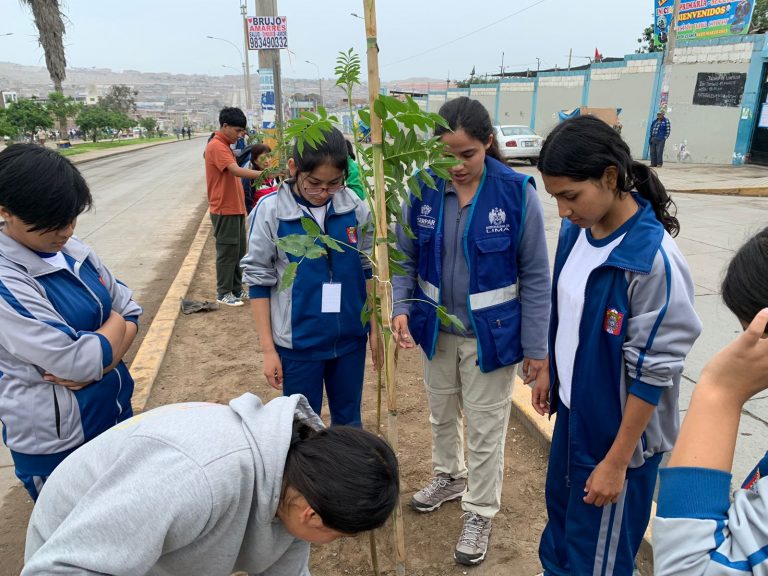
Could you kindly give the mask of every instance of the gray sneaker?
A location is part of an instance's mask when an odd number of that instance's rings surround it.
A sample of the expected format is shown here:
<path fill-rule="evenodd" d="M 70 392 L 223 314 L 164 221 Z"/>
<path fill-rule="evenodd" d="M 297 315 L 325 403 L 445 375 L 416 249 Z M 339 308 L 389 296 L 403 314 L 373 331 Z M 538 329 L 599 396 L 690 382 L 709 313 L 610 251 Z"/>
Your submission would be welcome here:
<path fill-rule="evenodd" d="M 484 559 L 487 552 L 489 538 L 491 531 L 492 519 L 484 517 L 474 512 L 467 512 L 463 515 L 464 523 L 460 536 L 454 552 L 454 559 L 457 563 L 470 566 L 480 564 Z"/>
<path fill-rule="evenodd" d="M 244 304 L 242 300 L 238 298 L 231 292 L 217 297 L 217 302 L 224 305 L 236 307 L 243 306 Z"/>
<path fill-rule="evenodd" d="M 414 494 L 411 500 L 411 508 L 418 512 L 430 512 L 435 510 L 440 507 L 443 503 L 460 498 L 466 493 L 466 478 L 453 478 L 446 474 L 437 474 L 426 487 Z"/>

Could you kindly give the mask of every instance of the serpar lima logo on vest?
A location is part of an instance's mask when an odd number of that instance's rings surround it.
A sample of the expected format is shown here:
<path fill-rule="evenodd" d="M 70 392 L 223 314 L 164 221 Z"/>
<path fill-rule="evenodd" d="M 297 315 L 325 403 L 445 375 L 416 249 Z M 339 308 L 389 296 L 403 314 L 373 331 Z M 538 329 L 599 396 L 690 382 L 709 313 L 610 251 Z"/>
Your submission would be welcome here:
<path fill-rule="evenodd" d="M 432 207 L 427 204 L 423 204 L 420 209 L 420 215 L 416 219 L 417 227 L 425 229 L 434 230 L 436 223 L 436 219 L 430 215 L 432 211 Z"/>
<path fill-rule="evenodd" d="M 497 207 L 490 210 L 488 217 L 490 225 L 486 227 L 486 234 L 492 234 L 509 232 L 510 228 L 510 225 L 506 223 L 507 216 L 504 210 L 498 207 Z"/>

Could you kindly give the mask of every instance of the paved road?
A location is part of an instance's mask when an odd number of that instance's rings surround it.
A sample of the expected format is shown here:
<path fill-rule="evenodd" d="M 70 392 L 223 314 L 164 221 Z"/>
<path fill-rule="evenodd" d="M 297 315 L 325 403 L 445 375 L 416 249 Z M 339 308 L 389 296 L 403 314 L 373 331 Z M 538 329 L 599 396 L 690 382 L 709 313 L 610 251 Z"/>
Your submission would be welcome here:
<path fill-rule="evenodd" d="M 681 230 L 676 240 L 690 266 L 695 284 L 695 307 L 703 323 L 703 330 L 686 362 L 681 390 L 681 418 L 688 406 L 693 388 L 705 363 L 716 352 L 732 340 L 741 330 L 740 325 L 722 302 L 720 295 L 720 284 L 727 264 L 734 252 L 745 240 L 768 224 L 768 198 L 755 198 L 674 193 L 673 198 L 677 204 Z M 768 393 L 746 405 L 741 425 L 734 468 L 734 481 L 740 484 L 768 447 Z M 535 169 L 521 166 L 513 166 L 518 171 L 537 176 L 538 189 L 544 208 L 548 248 L 552 265 L 560 223 L 555 202 L 545 191 L 544 185 Z M 664 181 L 664 173 L 662 168 L 659 175 Z"/>
<path fill-rule="evenodd" d="M 94 208 L 78 218 L 76 234 L 90 244 L 118 277 L 134 289 L 137 301 L 145 308 L 144 329 L 155 312 L 177 272 L 204 211 L 205 188 L 202 152 L 206 140 L 199 139 L 168 144 L 84 163 L 79 166 L 89 185 L 94 199 Z M 16 482 L 7 449 L 0 444 L 0 507 L 11 506 L 4 498 Z"/>

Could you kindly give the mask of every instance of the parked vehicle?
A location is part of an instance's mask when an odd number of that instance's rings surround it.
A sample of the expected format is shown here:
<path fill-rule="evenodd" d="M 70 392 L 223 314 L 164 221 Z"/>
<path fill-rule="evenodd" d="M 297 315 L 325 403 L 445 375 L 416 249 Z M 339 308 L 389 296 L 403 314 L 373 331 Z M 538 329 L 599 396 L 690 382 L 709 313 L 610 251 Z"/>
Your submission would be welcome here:
<path fill-rule="evenodd" d="M 519 125 L 503 125 L 501 126 L 494 126 L 494 133 L 497 140 L 502 157 L 506 160 L 528 160 L 533 166 L 537 162 L 543 141 L 543 138 L 535 133 L 532 129 L 527 126 Z"/>

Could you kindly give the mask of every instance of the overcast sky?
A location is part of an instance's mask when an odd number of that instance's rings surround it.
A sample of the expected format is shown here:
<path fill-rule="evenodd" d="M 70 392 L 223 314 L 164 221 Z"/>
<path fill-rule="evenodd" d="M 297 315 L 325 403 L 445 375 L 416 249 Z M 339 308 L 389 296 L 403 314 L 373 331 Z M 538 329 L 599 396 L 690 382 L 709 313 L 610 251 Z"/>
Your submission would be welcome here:
<path fill-rule="evenodd" d="M 652 19 L 652 0 L 473 0 L 465 3 L 452 0 L 381 0 L 377 3 L 381 77 L 385 81 L 418 77 L 465 79 L 474 66 L 478 75 L 499 72 L 503 54 L 507 71 L 535 69 L 539 57 L 542 67 L 567 66 L 569 49 L 573 49 L 574 65 L 586 63 L 597 47 L 604 56 L 622 56 L 637 49 L 637 38 Z M 63 0 L 63 11 L 67 17 L 65 43 L 69 67 L 92 67 L 153 72 L 220 74 L 235 73 L 221 65 L 240 67 L 240 57 L 230 44 L 205 38 L 210 35 L 229 39 L 242 49 L 243 39 L 239 0 Z M 278 12 L 287 17 L 290 53 L 282 51 L 283 77 L 315 78 L 318 70 L 305 60 L 316 62 L 323 77 L 332 77 L 337 52 L 353 47 L 364 57 L 365 43 L 364 23 L 350 15 L 352 11 L 362 16 L 362 0 L 278 0 Z M 30 9 L 17 0 L 0 0 L 0 35 L 11 32 L 12 36 L 0 36 L 0 61 L 44 66 L 43 50 L 39 47 Z M 255 15 L 255 0 L 248 0 L 248 15 Z M 257 63 L 256 52 L 251 52 L 253 65 Z"/>

